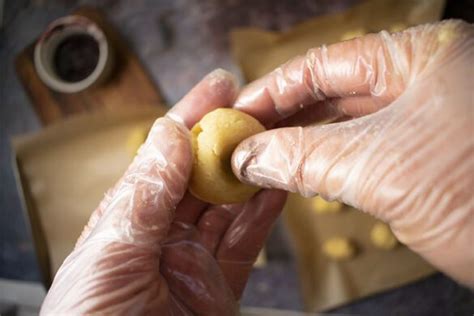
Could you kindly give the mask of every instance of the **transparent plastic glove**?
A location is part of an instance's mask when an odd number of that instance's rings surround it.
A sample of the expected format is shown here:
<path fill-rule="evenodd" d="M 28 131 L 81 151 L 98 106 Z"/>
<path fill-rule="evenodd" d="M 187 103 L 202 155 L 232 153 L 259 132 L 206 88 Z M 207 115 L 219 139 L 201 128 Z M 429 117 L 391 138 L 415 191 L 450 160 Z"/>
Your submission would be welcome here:
<path fill-rule="evenodd" d="M 285 199 L 285 193 L 277 190 L 263 190 L 246 203 L 239 205 L 208 205 L 185 192 L 192 165 L 192 153 L 188 128 L 196 122 L 206 113 L 219 105 L 230 105 L 234 101 L 237 90 L 234 78 L 227 72 L 217 70 L 206 77 L 163 118 L 158 119 L 151 130 L 147 140 L 122 178 L 106 196 L 92 216 L 72 252 L 67 258 L 57 273 L 42 307 L 41 314 L 68 315 L 84 314 L 141 315 L 233 315 L 238 313 L 238 302 L 253 264 L 273 223 L 279 214 Z"/>
<path fill-rule="evenodd" d="M 401 33 L 393 34 L 383 32 L 328 46 L 309 50 L 306 56 L 297 57 L 245 88 L 236 101 L 235 107 L 253 115 L 270 127 L 288 127 L 268 131 L 248 139 L 239 145 L 233 155 L 233 170 L 244 182 L 296 192 L 308 197 L 320 194 L 329 200 L 339 200 L 372 214 L 390 224 L 398 239 L 416 251 L 438 268 L 460 281 L 474 286 L 474 131 L 473 100 L 474 26 L 460 21 L 447 21 L 441 23 L 411 28 Z M 339 117 L 337 123 L 307 126 L 309 122 Z"/>

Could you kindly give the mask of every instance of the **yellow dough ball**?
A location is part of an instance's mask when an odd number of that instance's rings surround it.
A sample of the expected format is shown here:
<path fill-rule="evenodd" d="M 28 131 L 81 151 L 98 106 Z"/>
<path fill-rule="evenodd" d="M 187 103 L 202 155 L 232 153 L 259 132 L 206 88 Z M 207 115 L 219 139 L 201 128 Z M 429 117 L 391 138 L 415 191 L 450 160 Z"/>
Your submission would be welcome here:
<path fill-rule="evenodd" d="M 312 208 L 315 212 L 319 214 L 328 213 L 337 213 L 341 211 L 342 211 L 342 204 L 336 201 L 331 202 L 324 200 L 322 197 L 318 196 L 312 199 Z"/>
<path fill-rule="evenodd" d="M 334 237 L 324 242 L 323 247 L 323 252 L 330 258 L 336 260 L 346 260 L 351 258 L 355 256 L 356 251 L 355 247 L 351 241 L 347 238 L 341 237 Z"/>
<path fill-rule="evenodd" d="M 374 245 L 378 248 L 386 250 L 391 250 L 397 246 L 398 242 L 396 238 L 388 225 L 384 223 L 380 222 L 375 224 L 371 231 L 371 240 Z"/>
<path fill-rule="evenodd" d="M 129 135 L 127 139 L 126 146 L 128 151 L 132 157 L 136 155 L 138 150 L 145 141 L 147 137 L 149 130 L 148 128 L 135 128 Z"/>
<path fill-rule="evenodd" d="M 213 111 L 205 115 L 191 130 L 193 150 L 195 156 L 192 174 L 190 184 L 190 190 L 193 195 L 202 200 L 214 204 L 228 204 L 244 202 L 256 193 L 259 188 L 245 184 L 239 181 L 232 171 L 231 164 L 231 157 L 234 150 L 240 142 L 249 137 L 258 133 L 265 131 L 265 128 L 253 117 L 237 110 L 221 108 Z"/>

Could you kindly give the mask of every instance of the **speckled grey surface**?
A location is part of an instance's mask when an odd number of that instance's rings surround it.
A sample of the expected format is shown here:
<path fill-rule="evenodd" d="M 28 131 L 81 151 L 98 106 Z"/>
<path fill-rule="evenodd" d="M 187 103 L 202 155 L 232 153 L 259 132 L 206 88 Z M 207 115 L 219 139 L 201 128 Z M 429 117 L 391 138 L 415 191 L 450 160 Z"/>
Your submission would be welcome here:
<path fill-rule="evenodd" d="M 199 2 L 191 0 L 165 1 L 140 0 L 136 1 L 52 0 L 6 0 L 3 24 L 0 35 L 0 269 L 0 278 L 8 278 L 34 281 L 39 279 L 33 248 L 17 194 L 11 169 L 11 154 L 9 139 L 15 135 L 38 130 L 40 125 L 16 76 L 13 63 L 14 56 L 29 43 L 33 41 L 49 22 L 67 13 L 80 4 L 92 4 L 102 8 L 138 55 L 169 104 L 173 104 L 203 76 L 214 68 L 221 67 L 229 70 L 238 75 L 239 71 L 229 54 L 227 33 L 231 28 L 239 26 L 256 26 L 268 29 L 281 30 L 315 15 L 336 11 L 358 1 L 354 0 L 294 1 L 289 0 L 231 1 L 204 0 Z M 407 286 L 371 297 L 333 311 L 339 313 L 413 315 L 472 315 L 474 311 L 474 294 L 439 274 Z M 243 304 L 249 306 L 261 306 L 300 310 L 302 306 L 295 267 L 280 224 L 271 236 L 268 247 L 270 261 L 266 268 L 255 270 L 252 274 L 242 300 Z"/>

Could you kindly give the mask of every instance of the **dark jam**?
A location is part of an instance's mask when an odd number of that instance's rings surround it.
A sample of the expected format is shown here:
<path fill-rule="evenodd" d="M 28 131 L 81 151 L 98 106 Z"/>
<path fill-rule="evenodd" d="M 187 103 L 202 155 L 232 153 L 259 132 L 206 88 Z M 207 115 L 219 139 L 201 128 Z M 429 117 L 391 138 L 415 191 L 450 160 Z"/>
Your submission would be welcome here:
<path fill-rule="evenodd" d="M 84 34 L 77 34 L 67 38 L 60 43 L 57 48 L 54 55 L 54 64 L 57 74 L 62 80 L 70 82 L 78 82 L 88 77 L 93 72 L 97 65 L 99 57 L 99 46 L 96 40 L 92 36 Z"/>

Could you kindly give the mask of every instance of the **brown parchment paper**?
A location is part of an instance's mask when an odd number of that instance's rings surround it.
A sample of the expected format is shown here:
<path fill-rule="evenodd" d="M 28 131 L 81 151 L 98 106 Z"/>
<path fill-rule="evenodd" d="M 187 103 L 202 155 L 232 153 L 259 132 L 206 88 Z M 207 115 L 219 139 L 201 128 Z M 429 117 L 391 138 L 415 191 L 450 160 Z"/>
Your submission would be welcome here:
<path fill-rule="evenodd" d="M 102 199 L 104 194 L 121 176 L 133 158 L 127 139 L 138 128 L 149 128 L 157 117 L 164 114 L 158 109 L 147 109 L 138 111 L 118 111 L 113 112 L 99 111 L 93 114 L 83 114 L 50 126 L 33 135 L 18 137 L 13 142 L 16 158 L 17 174 L 31 226 L 45 285 L 49 285 L 54 275 L 65 258 L 71 251 L 90 215 Z"/>
<path fill-rule="evenodd" d="M 406 27 L 435 21 L 440 19 L 444 5 L 445 0 L 370 0 L 361 3 L 346 11 L 336 14 L 317 17 L 295 26 L 286 32 L 271 32 L 255 28 L 241 28 L 231 31 L 231 46 L 232 54 L 239 64 L 247 81 L 252 81 L 267 73 L 296 55 L 305 54 L 309 48 L 337 42 L 353 33 L 367 33 L 388 30 L 398 31 Z"/>
<path fill-rule="evenodd" d="M 391 251 L 378 250 L 370 243 L 370 231 L 376 220 L 369 215 L 346 206 L 343 212 L 332 214 L 317 214 L 314 210 L 310 199 L 306 199 L 292 193 L 285 207 L 284 217 L 294 248 L 298 263 L 300 280 L 306 311 L 318 311 L 335 307 L 365 296 L 402 285 L 433 273 L 434 269 L 418 256 L 402 245 Z M 374 0 L 364 2 L 347 11 L 337 14 L 319 17 L 296 26 L 286 32 L 280 33 L 248 28 L 234 30 L 231 34 L 232 52 L 241 67 L 244 76 L 247 81 L 255 80 L 296 55 L 303 54 L 310 48 L 325 44 L 329 44 L 358 35 L 385 30 L 398 31 L 410 26 L 435 21 L 440 18 L 444 4 L 443 0 Z M 336 236 L 348 237 L 355 243 L 358 250 L 357 256 L 349 261 L 334 262 L 329 259 L 321 252 L 322 243 L 327 239 Z"/>
<path fill-rule="evenodd" d="M 299 268 L 302 291 L 306 309 L 310 311 L 319 311 L 337 306 L 365 296 L 402 285 L 429 275 L 435 270 L 421 258 L 401 244 L 392 250 L 379 250 L 371 243 L 370 232 L 376 221 L 372 216 L 345 205 L 341 213 L 318 214 L 314 210 L 310 199 L 306 199 L 291 193 L 283 214 L 285 222 L 292 240 Z M 355 257 L 346 261 L 334 261 L 328 258 L 320 251 L 324 241 L 334 236 L 347 237 L 356 245 L 357 253 Z"/>

